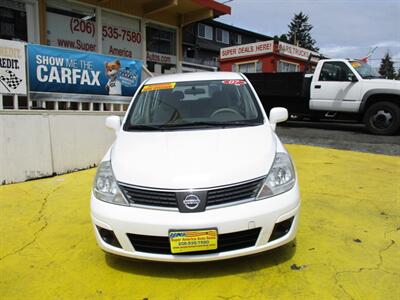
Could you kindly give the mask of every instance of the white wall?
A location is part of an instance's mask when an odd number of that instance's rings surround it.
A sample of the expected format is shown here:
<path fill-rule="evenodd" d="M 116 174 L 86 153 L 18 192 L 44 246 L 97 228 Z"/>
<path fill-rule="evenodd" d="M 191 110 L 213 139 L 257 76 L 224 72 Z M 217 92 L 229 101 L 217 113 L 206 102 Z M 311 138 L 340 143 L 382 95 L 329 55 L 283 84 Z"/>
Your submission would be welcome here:
<path fill-rule="evenodd" d="M 28 179 L 50 176 L 55 173 L 59 174 L 86 168 L 97 165 L 115 138 L 115 133 L 105 127 L 105 118 L 111 114 L 124 115 L 118 112 L 92 112 L 50 111 L 0 111 L 0 184 L 24 181 Z"/>

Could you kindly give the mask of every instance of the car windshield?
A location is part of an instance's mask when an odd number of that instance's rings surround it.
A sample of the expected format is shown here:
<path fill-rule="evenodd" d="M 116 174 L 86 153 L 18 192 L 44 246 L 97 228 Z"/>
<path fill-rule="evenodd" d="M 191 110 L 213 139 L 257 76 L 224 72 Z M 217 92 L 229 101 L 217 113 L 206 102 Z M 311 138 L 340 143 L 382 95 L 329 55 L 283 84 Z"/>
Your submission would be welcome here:
<path fill-rule="evenodd" d="M 369 79 L 378 78 L 382 78 L 382 76 L 373 68 L 367 63 L 362 61 L 352 61 L 350 62 L 353 67 L 363 79 Z"/>
<path fill-rule="evenodd" d="M 253 126 L 262 124 L 264 120 L 259 106 L 246 81 L 242 80 L 211 80 L 210 81 L 170 82 L 144 85 L 136 97 L 128 114 L 127 120 L 124 125 L 124 130 L 130 131 L 139 130 L 171 130 L 196 128 Z"/>

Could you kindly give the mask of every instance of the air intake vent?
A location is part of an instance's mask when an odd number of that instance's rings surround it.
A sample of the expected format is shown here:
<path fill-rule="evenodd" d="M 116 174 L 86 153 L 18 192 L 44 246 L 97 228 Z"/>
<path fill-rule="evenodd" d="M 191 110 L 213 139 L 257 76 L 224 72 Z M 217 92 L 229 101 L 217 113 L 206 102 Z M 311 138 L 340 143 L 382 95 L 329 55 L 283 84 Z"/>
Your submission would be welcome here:
<path fill-rule="evenodd" d="M 254 229 L 218 235 L 218 248 L 214 250 L 173 254 L 176 255 L 187 255 L 204 254 L 224 252 L 229 251 L 241 249 L 250 247 L 255 246 L 257 240 L 260 232 L 261 228 L 256 228 Z M 171 254 L 169 238 L 168 237 L 152 236 L 132 234 L 127 234 L 132 244 L 136 251 L 159 254 Z"/>

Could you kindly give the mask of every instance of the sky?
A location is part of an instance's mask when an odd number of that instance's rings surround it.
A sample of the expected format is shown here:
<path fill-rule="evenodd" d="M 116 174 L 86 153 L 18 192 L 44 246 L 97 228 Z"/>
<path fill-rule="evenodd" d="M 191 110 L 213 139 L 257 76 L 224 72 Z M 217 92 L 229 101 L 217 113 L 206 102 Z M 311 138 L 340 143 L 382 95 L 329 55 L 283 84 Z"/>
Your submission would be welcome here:
<path fill-rule="evenodd" d="M 373 47 L 378 47 L 371 56 L 369 61 L 372 66 L 379 66 L 382 57 L 388 52 L 395 63 L 396 71 L 400 66 L 400 0 L 235 0 L 231 1 L 225 0 L 217 0 L 233 8 L 231 14 L 220 17 L 216 20 L 224 23 L 271 36 L 287 33 L 289 24 L 294 14 L 301 11 L 309 16 L 309 21 L 314 27 L 310 34 L 316 41 L 321 53 L 331 58 L 361 58 L 366 56 Z"/>

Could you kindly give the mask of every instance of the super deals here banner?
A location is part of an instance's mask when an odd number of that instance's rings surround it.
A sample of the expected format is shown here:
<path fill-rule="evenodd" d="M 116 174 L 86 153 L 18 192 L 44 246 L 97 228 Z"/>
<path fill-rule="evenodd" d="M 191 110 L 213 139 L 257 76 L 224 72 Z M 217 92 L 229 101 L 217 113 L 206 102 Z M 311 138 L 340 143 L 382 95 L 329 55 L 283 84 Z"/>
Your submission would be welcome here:
<path fill-rule="evenodd" d="M 32 92 L 66 93 L 100 95 L 127 96 L 132 96 L 141 83 L 141 71 L 142 65 L 141 61 L 93 53 L 29 44 L 28 49 L 29 78 L 30 90 Z"/>

